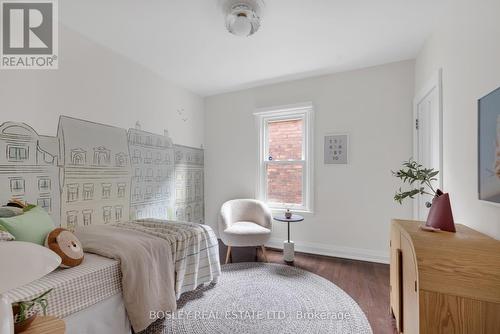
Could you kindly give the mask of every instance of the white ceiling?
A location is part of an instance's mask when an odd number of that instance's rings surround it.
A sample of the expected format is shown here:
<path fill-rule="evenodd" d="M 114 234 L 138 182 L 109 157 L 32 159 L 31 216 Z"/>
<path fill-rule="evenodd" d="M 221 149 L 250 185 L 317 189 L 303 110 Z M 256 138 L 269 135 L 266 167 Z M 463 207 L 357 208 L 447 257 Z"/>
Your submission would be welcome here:
<path fill-rule="evenodd" d="M 147 67 L 172 82 L 204 96 L 274 82 L 336 72 L 414 58 L 433 28 L 435 22 L 444 12 L 450 0 L 266 0 L 264 9 L 261 29 L 253 36 L 246 38 L 236 37 L 226 32 L 219 0 L 59 0 L 60 19 L 64 25 L 117 52 Z"/>

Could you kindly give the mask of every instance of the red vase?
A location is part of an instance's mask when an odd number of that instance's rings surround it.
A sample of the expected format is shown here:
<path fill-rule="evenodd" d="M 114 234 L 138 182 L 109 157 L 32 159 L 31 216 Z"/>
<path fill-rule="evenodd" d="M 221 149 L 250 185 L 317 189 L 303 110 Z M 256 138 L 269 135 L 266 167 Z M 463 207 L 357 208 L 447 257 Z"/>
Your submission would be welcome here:
<path fill-rule="evenodd" d="M 438 189 L 435 196 L 432 201 L 432 205 L 430 209 L 426 224 L 428 226 L 439 229 L 445 231 L 452 232 L 456 232 L 450 201 L 448 193 L 444 193 Z"/>

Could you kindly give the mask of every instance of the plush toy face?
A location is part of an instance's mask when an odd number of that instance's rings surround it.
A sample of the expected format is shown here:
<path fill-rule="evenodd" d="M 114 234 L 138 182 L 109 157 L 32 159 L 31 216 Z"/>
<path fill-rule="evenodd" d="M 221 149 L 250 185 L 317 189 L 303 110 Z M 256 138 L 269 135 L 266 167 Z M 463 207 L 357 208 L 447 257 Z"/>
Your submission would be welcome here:
<path fill-rule="evenodd" d="M 73 233 L 65 229 L 61 228 L 56 228 L 47 235 L 46 246 L 56 253 L 60 256 L 62 260 L 61 267 L 73 267 L 79 265 L 83 261 L 84 255 L 82 246 L 80 242 Z"/>

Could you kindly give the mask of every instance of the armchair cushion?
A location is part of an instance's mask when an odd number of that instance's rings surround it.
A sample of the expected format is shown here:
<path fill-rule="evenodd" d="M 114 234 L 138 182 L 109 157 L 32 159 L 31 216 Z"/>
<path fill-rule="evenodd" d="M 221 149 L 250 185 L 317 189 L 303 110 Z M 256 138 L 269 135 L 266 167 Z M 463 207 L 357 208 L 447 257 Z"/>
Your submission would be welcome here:
<path fill-rule="evenodd" d="M 228 234 L 243 235 L 257 235 L 262 234 L 266 235 L 271 233 L 271 230 L 252 222 L 240 221 L 242 222 L 234 222 L 231 226 L 227 228 L 224 232 Z"/>

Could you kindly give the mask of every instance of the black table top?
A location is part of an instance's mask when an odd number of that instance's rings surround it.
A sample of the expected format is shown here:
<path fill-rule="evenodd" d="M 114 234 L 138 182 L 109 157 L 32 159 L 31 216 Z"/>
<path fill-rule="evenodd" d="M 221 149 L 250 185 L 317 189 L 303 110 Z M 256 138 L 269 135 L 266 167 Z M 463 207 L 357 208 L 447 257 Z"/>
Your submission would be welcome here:
<path fill-rule="evenodd" d="M 282 222 L 299 222 L 304 220 L 304 217 L 296 214 L 293 214 L 290 219 L 287 219 L 284 215 L 274 216 L 273 218 L 274 220 Z"/>

